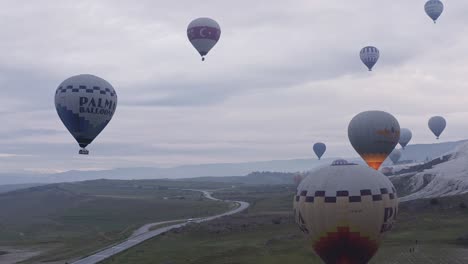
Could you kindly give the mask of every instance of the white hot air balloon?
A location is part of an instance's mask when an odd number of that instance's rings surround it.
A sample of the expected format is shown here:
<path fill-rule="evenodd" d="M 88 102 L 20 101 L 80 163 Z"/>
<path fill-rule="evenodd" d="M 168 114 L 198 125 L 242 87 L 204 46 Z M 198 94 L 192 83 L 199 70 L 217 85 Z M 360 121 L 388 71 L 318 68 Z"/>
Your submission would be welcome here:
<path fill-rule="evenodd" d="M 385 234 L 392 229 L 398 212 L 398 200 L 396 190 L 388 178 L 381 173 L 366 166 L 351 164 L 344 160 L 336 160 L 332 165 L 321 168 L 315 171 L 301 182 L 294 198 L 294 211 L 295 219 L 301 230 L 311 239 L 312 247 L 319 257 L 327 264 L 361 264 L 368 263 L 378 249 Z"/>
<path fill-rule="evenodd" d="M 65 126 L 76 140 L 81 148 L 79 154 L 89 154 L 88 150 L 85 149 L 101 132 L 105 128 L 112 118 L 115 112 L 117 104 L 117 95 L 112 85 L 103 79 L 93 75 L 83 74 L 68 78 L 60 84 L 55 93 L 55 105 L 58 114 Z"/>

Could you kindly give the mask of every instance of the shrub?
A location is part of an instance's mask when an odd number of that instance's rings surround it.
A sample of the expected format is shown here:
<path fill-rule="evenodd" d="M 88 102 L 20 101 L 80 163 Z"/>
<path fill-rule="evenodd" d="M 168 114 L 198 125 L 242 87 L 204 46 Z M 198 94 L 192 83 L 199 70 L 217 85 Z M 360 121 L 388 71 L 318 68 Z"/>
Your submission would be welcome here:
<path fill-rule="evenodd" d="M 433 198 L 430 200 L 430 204 L 433 205 L 438 205 L 439 203 L 438 199 L 437 198 Z"/>

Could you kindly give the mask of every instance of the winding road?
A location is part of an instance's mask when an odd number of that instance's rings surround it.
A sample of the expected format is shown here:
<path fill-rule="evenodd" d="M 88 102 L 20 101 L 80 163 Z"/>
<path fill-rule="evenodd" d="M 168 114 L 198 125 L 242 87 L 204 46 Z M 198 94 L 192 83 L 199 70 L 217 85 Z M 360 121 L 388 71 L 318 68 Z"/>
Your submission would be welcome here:
<path fill-rule="evenodd" d="M 210 191 L 191 189 L 186 190 L 202 192 L 204 196 L 208 199 L 233 203 L 237 203 L 237 207 L 225 213 L 213 216 L 197 218 L 189 220 L 190 219 L 185 219 L 166 221 L 148 224 L 143 226 L 138 229 L 126 240 L 110 247 L 101 250 L 89 256 L 83 258 L 71 263 L 74 264 L 94 264 L 109 258 L 115 255 L 139 244 L 147 240 L 174 229 L 182 227 L 190 223 L 200 223 L 209 221 L 226 216 L 235 214 L 246 210 L 250 205 L 249 203 L 241 201 L 234 201 L 222 200 L 212 197 Z M 160 225 L 174 223 L 183 221 L 185 222 L 150 230 L 154 227 Z"/>

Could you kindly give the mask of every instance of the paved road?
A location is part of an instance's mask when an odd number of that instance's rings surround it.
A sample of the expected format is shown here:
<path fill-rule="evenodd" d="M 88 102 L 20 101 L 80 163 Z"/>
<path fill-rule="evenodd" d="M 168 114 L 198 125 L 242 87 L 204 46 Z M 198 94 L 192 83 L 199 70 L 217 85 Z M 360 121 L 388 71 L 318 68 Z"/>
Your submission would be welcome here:
<path fill-rule="evenodd" d="M 141 243 L 149 239 L 171 230 L 182 227 L 188 224 L 188 219 L 181 219 L 179 220 L 175 220 L 153 223 L 145 225 L 138 229 L 126 240 L 118 244 L 102 250 L 87 257 L 80 259 L 72 264 L 95 264 Z M 241 201 L 224 201 L 227 202 L 233 202 L 238 204 L 238 206 L 232 210 L 225 213 L 209 217 L 205 217 L 193 219 L 191 222 L 198 223 L 209 221 L 226 216 L 235 214 L 247 209 L 250 205 L 249 203 Z M 221 201 L 213 197 L 212 197 L 210 192 L 202 190 L 198 190 L 190 189 L 190 191 L 197 191 L 202 192 L 205 197 L 212 200 Z M 166 224 L 174 222 L 179 222 L 184 221 L 186 222 L 163 227 L 150 231 L 151 227 L 163 224 Z"/>

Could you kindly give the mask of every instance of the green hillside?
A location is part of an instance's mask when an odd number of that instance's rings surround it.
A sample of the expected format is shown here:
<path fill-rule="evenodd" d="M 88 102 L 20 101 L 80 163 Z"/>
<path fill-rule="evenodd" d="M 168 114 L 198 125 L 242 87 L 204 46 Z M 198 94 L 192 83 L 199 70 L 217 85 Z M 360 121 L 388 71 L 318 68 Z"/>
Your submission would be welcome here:
<path fill-rule="evenodd" d="M 172 189 L 176 187 L 194 187 L 200 186 L 189 183 L 178 182 L 173 184 L 163 181 L 120 181 L 99 180 L 86 182 L 47 185 L 0 194 L 0 246 L 27 247 L 38 247 L 45 252 L 33 260 L 49 261 L 60 260 L 88 254 L 107 245 L 112 244 L 129 236 L 135 229 L 144 224 L 153 222 L 210 215 L 225 211 L 229 208 L 226 203 L 207 200 L 197 192 Z"/>

